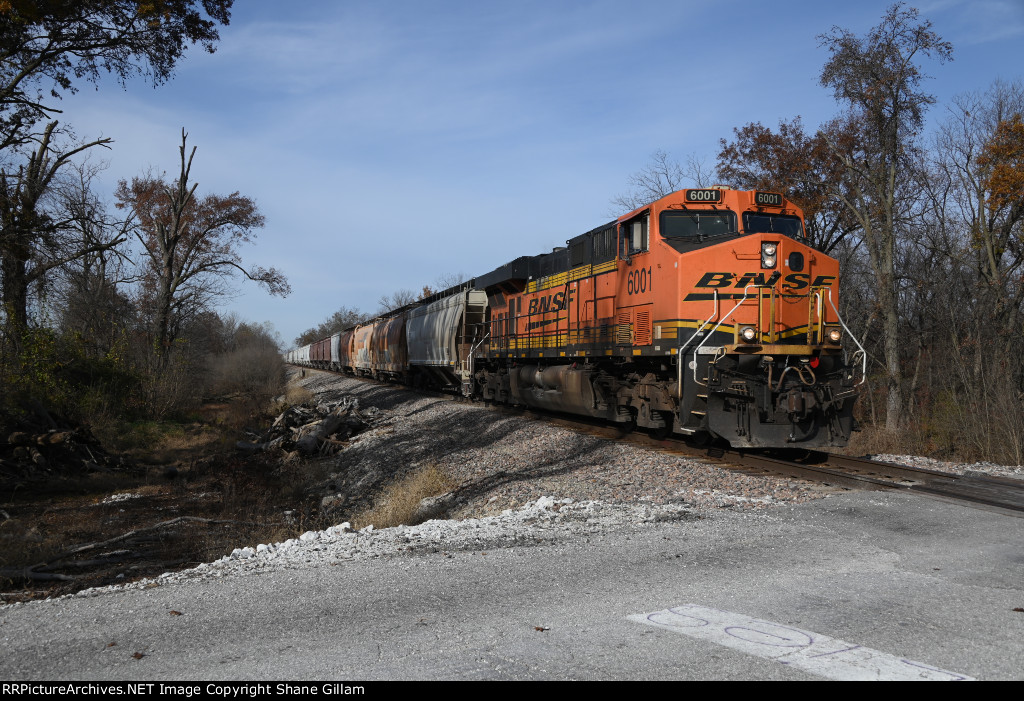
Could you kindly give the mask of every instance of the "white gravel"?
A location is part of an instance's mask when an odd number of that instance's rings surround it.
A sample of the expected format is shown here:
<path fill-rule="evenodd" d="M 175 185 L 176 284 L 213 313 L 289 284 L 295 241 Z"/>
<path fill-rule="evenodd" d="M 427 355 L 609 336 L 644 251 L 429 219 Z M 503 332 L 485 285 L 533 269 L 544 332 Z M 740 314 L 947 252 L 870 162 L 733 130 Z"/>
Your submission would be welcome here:
<path fill-rule="evenodd" d="M 126 501 L 137 498 L 140 498 L 142 495 L 136 493 L 127 492 L 123 493 L 118 493 L 108 496 L 96 505 L 106 505 Z"/>
<path fill-rule="evenodd" d="M 960 463 L 939 460 L 931 458 L 918 456 L 886 454 L 869 456 L 873 459 L 886 462 L 891 462 L 912 467 L 916 467 L 957 474 L 981 474 L 1020 479 L 1024 479 L 1024 466 L 1006 466 L 988 462 Z"/>
<path fill-rule="evenodd" d="M 503 547 L 548 544 L 570 537 L 597 536 L 612 531 L 643 527 L 648 524 L 696 519 L 694 511 L 682 505 L 612 504 L 543 497 L 519 508 L 483 518 L 460 520 L 431 520 L 419 525 L 377 529 L 370 526 L 354 532 L 347 522 L 321 531 L 310 531 L 281 543 L 240 547 L 221 559 L 192 568 L 126 584 L 95 588 L 51 600 L 91 597 L 113 592 L 162 586 L 200 578 L 220 578 L 248 573 L 334 565 L 352 560 L 415 555 L 419 553 L 453 553 L 461 551 L 482 551 Z M 34 605 L 39 602 L 19 603 L 8 606 Z"/>

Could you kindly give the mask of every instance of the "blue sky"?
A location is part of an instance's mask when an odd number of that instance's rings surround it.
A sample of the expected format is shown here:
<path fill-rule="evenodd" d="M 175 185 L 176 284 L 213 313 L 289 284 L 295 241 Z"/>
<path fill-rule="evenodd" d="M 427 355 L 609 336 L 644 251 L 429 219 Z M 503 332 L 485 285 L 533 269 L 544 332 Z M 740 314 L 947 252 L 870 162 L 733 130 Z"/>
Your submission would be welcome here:
<path fill-rule="evenodd" d="M 287 299 L 273 298 L 252 283 L 238 282 L 239 295 L 222 306 L 253 322 L 271 321 L 286 343 L 343 305 L 374 311 L 379 297 L 402 288 L 418 290 L 444 273 L 482 274 L 519 255 L 537 254 L 614 217 L 611 199 L 628 191 L 628 179 L 660 148 L 682 161 L 691 153 L 713 165 L 720 138 L 731 138 L 733 128 L 756 120 L 770 126 L 800 114 L 809 130 L 835 115 L 838 107 L 818 79 L 827 54 L 816 38 L 834 25 L 862 34 L 878 23 L 890 2 L 756 1 L 475 2 L 373 1 L 281 3 L 269 0 L 238 0 L 214 55 L 191 49 L 171 82 L 155 89 L 143 83 L 87 85 L 63 100 L 64 118 L 82 138 L 113 137 L 102 182 L 107 189 L 150 168 L 175 174 L 182 127 L 198 150 L 192 172 L 201 193 L 241 192 L 256 199 L 268 223 L 244 254 L 246 262 L 282 269 L 294 290 Z M 953 96 L 986 89 L 998 78 L 1009 81 L 1024 78 L 1024 0 L 935 0 L 914 5 L 955 48 L 951 64 L 925 63 L 929 89 L 938 99 L 928 118 L 935 125 Z"/>

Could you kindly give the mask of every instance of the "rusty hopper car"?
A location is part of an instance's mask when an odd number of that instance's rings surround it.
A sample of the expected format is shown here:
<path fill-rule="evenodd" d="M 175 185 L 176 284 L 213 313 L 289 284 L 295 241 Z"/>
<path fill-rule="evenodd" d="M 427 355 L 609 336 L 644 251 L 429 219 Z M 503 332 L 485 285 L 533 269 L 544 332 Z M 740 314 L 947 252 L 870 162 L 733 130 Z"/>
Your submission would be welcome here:
<path fill-rule="evenodd" d="M 405 313 L 398 313 L 375 324 L 371 342 L 371 348 L 375 376 L 379 379 L 392 379 L 401 381 L 405 379 L 409 368 L 406 338 L 406 318 Z"/>

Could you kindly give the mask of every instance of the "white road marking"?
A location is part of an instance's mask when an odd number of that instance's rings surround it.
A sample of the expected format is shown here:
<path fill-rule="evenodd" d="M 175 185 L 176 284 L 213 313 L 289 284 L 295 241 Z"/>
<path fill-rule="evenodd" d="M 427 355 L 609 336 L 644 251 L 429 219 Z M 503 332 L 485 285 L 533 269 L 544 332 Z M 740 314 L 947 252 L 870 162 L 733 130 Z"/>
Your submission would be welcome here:
<path fill-rule="evenodd" d="M 691 604 L 685 604 L 653 613 L 630 615 L 628 619 L 735 649 L 748 654 L 775 660 L 813 674 L 836 680 L 902 680 L 975 680 L 970 677 L 815 633 L 739 614 Z"/>

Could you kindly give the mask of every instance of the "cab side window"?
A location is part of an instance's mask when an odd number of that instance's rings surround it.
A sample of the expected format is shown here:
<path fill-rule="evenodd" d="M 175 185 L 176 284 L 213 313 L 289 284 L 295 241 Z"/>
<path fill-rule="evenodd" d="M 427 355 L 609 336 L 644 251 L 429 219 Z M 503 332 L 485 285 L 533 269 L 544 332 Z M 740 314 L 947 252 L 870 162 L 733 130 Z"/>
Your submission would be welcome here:
<path fill-rule="evenodd" d="M 645 214 L 620 225 L 621 254 L 623 258 L 637 253 L 646 252 L 649 248 L 649 216 Z"/>

